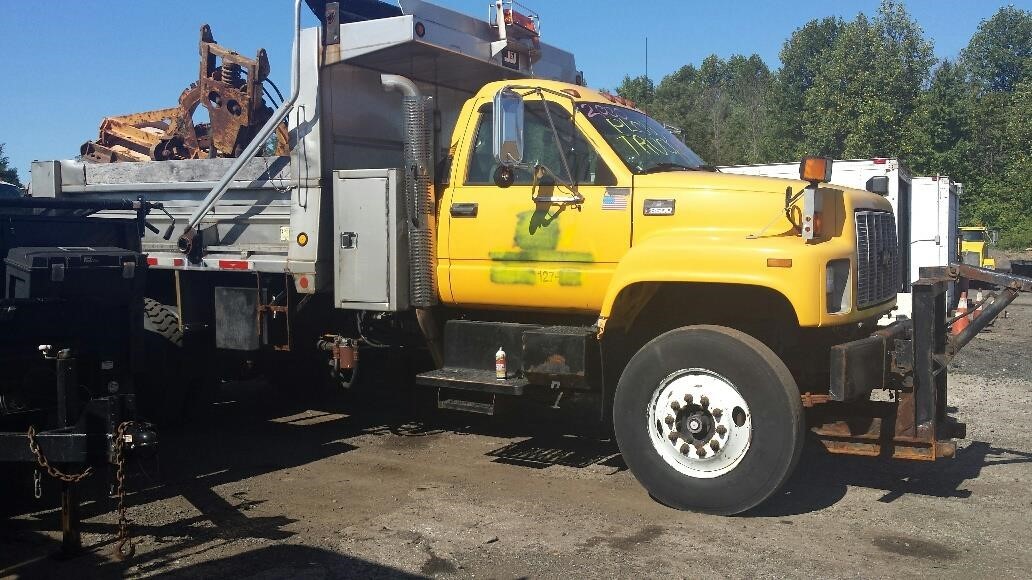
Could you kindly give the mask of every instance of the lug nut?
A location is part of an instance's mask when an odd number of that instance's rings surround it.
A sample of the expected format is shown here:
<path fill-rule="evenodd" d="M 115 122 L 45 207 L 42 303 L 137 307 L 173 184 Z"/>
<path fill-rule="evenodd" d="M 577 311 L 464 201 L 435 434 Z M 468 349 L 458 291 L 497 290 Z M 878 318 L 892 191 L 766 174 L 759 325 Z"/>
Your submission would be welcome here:
<path fill-rule="evenodd" d="M 709 400 L 707 396 L 703 395 L 700 400 L 700 405 L 705 408 L 709 406 Z"/>
<path fill-rule="evenodd" d="M 716 408 L 711 411 L 711 413 L 715 419 L 719 420 L 722 415 L 722 410 L 718 408 Z"/>
<path fill-rule="evenodd" d="M 694 399 L 692 395 L 690 393 L 686 393 L 683 398 L 684 398 L 684 401 L 688 404 L 692 404 Z"/>
<path fill-rule="evenodd" d="M 681 404 L 677 401 L 675 400 L 670 403 L 671 408 L 675 411 L 677 411 L 681 409 Z"/>
<path fill-rule="evenodd" d="M 676 431 L 671 431 L 668 435 L 668 439 L 672 442 L 676 442 L 680 437 L 680 433 Z"/>
<path fill-rule="evenodd" d="M 719 442 L 715 439 L 711 439 L 710 443 L 709 444 L 711 449 L 715 452 L 719 451 L 720 447 L 720 446 Z"/>
<path fill-rule="evenodd" d="M 691 447 L 689 444 L 686 443 L 681 445 L 680 449 L 680 453 L 684 455 L 688 455 L 690 451 Z"/>
<path fill-rule="evenodd" d="M 706 455 L 706 450 L 704 446 L 700 444 L 696 446 L 696 451 L 698 455 L 700 458 L 704 458 Z"/>
<path fill-rule="evenodd" d="M 726 427 L 722 425 L 718 425 L 716 428 L 716 432 L 722 437 L 726 435 L 727 431 Z"/>
<path fill-rule="evenodd" d="M 664 420 L 664 422 L 668 425 L 672 425 L 675 421 L 675 417 L 671 415 L 668 415 Z"/>

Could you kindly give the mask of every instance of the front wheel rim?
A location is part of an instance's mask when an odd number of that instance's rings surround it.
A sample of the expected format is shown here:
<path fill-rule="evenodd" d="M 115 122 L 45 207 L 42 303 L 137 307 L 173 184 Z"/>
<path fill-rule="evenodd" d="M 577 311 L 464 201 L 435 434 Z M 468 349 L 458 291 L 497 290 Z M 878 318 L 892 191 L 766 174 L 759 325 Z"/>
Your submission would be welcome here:
<path fill-rule="evenodd" d="M 694 368 L 677 371 L 661 381 L 655 390 L 648 406 L 646 427 L 655 450 L 666 463 L 683 474 L 697 478 L 716 478 L 736 468 L 746 455 L 751 443 L 752 431 L 751 414 L 748 404 L 731 381 L 712 371 Z"/>

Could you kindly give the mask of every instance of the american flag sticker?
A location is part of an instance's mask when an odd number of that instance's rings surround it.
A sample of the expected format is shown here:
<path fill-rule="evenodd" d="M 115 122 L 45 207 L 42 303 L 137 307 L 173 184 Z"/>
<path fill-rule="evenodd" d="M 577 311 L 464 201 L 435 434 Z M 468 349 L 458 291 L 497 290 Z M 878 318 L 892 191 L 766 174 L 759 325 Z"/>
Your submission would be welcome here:
<path fill-rule="evenodd" d="M 602 201 L 602 210 L 612 210 L 623 211 L 627 210 L 631 191 L 627 188 L 607 188 Z"/>

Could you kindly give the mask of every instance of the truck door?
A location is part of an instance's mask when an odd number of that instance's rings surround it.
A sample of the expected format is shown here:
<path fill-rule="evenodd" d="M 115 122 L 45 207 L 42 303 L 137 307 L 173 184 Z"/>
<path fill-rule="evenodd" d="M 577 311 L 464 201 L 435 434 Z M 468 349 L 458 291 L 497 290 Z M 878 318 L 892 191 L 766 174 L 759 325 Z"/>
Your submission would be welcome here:
<path fill-rule="evenodd" d="M 531 170 L 518 169 L 515 184 L 503 189 L 494 184 L 495 163 L 492 152 L 492 110 L 489 101 L 479 109 L 479 117 L 467 127 L 466 151 L 457 154 L 453 182 L 444 199 L 442 219 L 448 219 L 448 275 L 452 302 L 463 305 L 553 309 L 598 312 L 615 266 L 630 246 L 631 204 L 630 175 L 617 175 L 599 153 L 601 140 L 593 131 L 581 131 L 566 106 L 550 101 L 548 106 L 577 187 L 585 199 L 583 204 L 534 201 L 540 196 L 571 197 L 571 189 L 547 177 L 534 187 Z M 545 101 L 527 98 L 525 113 L 525 162 L 543 164 L 560 176 L 565 177 L 559 149 L 545 111 Z M 577 115 L 577 124 L 586 120 Z M 595 144 L 587 136 L 599 140 Z"/>

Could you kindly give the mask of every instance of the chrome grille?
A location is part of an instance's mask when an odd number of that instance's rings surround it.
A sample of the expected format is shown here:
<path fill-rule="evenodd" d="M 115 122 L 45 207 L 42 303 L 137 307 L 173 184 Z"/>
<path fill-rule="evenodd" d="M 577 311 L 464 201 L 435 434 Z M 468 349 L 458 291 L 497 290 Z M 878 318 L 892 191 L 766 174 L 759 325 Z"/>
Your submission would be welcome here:
<path fill-rule="evenodd" d="M 900 259 L 895 220 L 892 213 L 868 211 L 860 211 L 855 214 L 857 249 L 857 306 L 861 309 L 887 301 L 895 296 L 899 282 Z"/>

